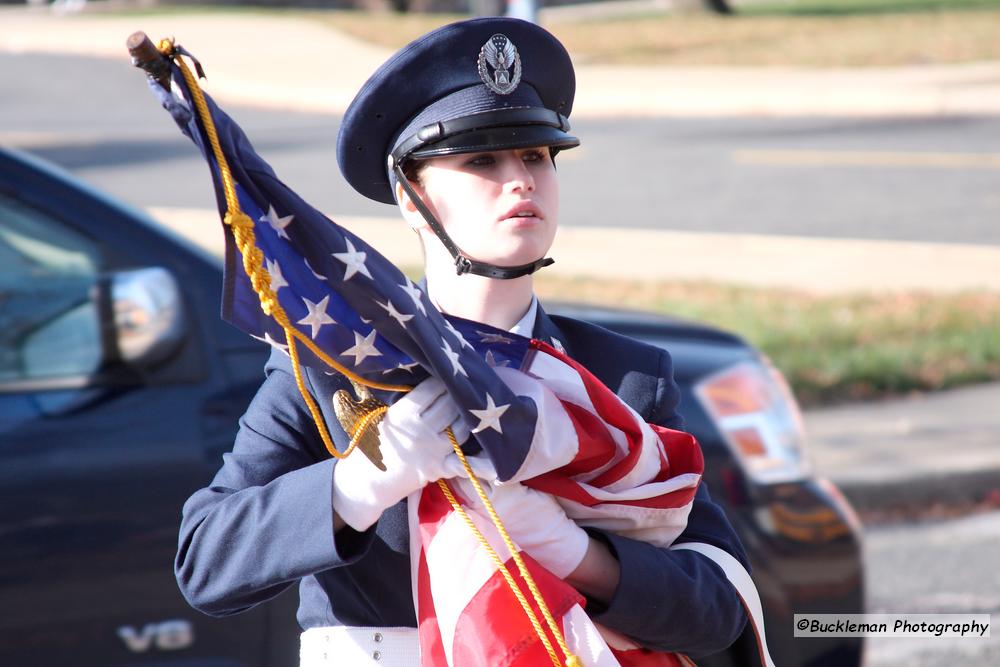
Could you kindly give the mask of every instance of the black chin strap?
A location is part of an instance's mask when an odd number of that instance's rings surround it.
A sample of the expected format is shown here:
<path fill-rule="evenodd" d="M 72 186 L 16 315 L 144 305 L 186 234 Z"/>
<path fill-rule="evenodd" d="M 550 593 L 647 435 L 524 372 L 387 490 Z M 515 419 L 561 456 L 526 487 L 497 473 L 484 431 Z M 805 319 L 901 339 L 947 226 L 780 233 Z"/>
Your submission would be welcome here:
<path fill-rule="evenodd" d="M 414 190 L 403 172 L 401 166 L 397 163 L 393 169 L 397 179 L 424 219 L 454 259 L 457 273 L 459 275 L 466 273 L 497 279 L 512 279 L 531 274 L 543 267 L 553 264 L 554 260 L 550 258 L 543 258 L 531 263 L 510 267 L 503 267 L 473 260 L 467 256 L 460 250 Z"/>

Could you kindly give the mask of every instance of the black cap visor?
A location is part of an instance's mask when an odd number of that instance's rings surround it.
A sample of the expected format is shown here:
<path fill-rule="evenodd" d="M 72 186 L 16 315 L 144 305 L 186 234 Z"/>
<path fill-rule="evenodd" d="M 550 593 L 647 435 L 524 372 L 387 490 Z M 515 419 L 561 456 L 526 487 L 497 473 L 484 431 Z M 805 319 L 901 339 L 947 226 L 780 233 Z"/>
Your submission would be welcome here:
<path fill-rule="evenodd" d="M 400 142 L 391 155 L 393 163 L 402 163 L 411 158 L 426 158 L 454 154 L 544 146 L 559 150 L 579 146 L 579 139 L 568 134 L 570 128 L 568 120 L 563 116 L 548 109 L 534 108 L 516 108 L 484 112 L 424 126 L 412 136 Z"/>
<path fill-rule="evenodd" d="M 424 146 L 410 153 L 409 158 L 418 159 L 457 154 L 507 150 L 545 146 L 550 148 L 553 152 L 578 146 L 580 142 L 578 138 L 570 135 L 557 128 L 535 125 L 531 126 L 495 127 L 465 132 Z"/>

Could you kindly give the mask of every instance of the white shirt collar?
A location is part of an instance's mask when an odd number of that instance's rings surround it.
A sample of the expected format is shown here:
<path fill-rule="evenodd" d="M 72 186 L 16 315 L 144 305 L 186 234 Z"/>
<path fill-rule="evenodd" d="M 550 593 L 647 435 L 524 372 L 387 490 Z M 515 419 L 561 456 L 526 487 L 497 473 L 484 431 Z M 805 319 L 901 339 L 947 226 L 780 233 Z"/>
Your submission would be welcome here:
<path fill-rule="evenodd" d="M 537 297 L 533 294 L 532 300 L 527 310 L 520 320 L 509 330 L 509 332 L 530 338 L 532 337 L 537 316 L 538 304 Z"/>

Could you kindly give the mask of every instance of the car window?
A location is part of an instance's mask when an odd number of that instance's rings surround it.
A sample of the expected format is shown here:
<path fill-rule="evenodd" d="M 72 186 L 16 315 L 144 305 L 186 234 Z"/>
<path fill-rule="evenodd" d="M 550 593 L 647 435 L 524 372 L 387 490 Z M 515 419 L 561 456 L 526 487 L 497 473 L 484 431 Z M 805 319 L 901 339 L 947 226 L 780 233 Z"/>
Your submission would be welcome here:
<path fill-rule="evenodd" d="M 0 193 L 0 386 L 13 382 L 89 375 L 98 369 L 102 358 L 100 329 L 94 291 L 100 268 L 100 252 L 96 243 L 74 231 L 58 220 L 5 194 Z"/>

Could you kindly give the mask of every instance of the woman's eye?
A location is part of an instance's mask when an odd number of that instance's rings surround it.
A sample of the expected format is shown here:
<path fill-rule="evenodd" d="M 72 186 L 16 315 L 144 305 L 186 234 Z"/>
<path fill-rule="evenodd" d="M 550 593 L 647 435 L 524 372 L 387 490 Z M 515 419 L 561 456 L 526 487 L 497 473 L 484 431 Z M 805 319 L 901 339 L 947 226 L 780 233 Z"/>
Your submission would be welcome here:
<path fill-rule="evenodd" d="M 522 158 L 525 162 L 535 162 L 543 160 L 545 157 L 542 152 L 543 151 L 529 151 L 524 154 Z"/>
<path fill-rule="evenodd" d="M 470 160 L 467 164 L 471 166 L 477 166 L 479 167 L 492 165 L 495 162 L 493 156 L 489 155 L 481 155 L 483 156 L 478 156 Z"/>

